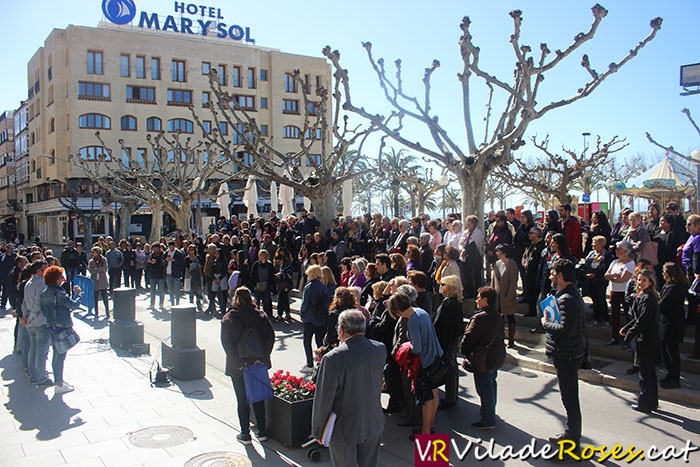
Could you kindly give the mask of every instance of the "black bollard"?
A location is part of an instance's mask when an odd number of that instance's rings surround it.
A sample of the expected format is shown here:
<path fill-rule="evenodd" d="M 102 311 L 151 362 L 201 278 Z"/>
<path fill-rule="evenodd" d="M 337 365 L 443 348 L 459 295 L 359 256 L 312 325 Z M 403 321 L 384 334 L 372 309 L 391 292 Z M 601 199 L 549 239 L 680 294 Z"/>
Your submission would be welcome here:
<path fill-rule="evenodd" d="M 199 379 L 205 377 L 205 350 L 197 347 L 196 342 L 196 309 L 194 305 L 175 305 L 171 310 L 171 346 L 163 342 L 161 346 L 162 356 L 162 366 L 171 369 L 174 378 L 185 381 Z"/>
<path fill-rule="evenodd" d="M 149 344 L 144 343 L 144 324 L 135 320 L 135 289 L 131 288 L 118 288 L 113 291 L 113 311 L 114 321 L 110 323 L 109 327 L 111 347 L 129 351 L 131 353 L 137 355 L 150 353 L 150 348 Z"/>

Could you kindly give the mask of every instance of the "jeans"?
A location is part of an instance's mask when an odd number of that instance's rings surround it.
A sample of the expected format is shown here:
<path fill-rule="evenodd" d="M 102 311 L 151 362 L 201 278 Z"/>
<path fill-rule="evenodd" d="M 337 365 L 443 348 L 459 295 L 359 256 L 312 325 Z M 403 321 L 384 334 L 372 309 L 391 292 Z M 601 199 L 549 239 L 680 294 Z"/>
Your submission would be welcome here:
<path fill-rule="evenodd" d="M 56 346 L 52 344 L 53 346 L 53 353 L 52 366 L 54 378 L 54 382 L 58 385 L 62 385 L 64 381 L 63 378 L 64 363 L 68 352 L 61 354 L 56 350 Z"/>
<path fill-rule="evenodd" d="M 51 342 L 51 332 L 46 325 L 28 328 L 30 341 L 29 358 L 29 369 L 31 381 L 40 382 L 44 380 L 48 377 L 46 370 L 46 363 L 49 349 Z"/>
<path fill-rule="evenodd" d="M 269 288 L 264 292 L 255 291 L 254 294 L 255 299 L 258 306 L 261 306 L 262 301 L 262 308 L 267 315 L 270 320 L 273 316 L 272 311 L 272 303 L 271 292 Z"/>
<path fill-rule="evenodd" d="M 312 348 L 312 338 L 315 338 L 316 348 L 323 346 L 323 338 L 326 330 L 326 326 L 316 326 L 312 323 L 306 321 L 303 325 L 303 341 L 306 359 L 306 363 L 308 367 L 313 367 L 314 363 Z"/>
<path fill-rule="evenodd" d="M 74 276 L 78 274 L 78 268 L 65 268 L 66 277 L 68 285 L 73 285 L 73 282 Z"/>
<path fill-rule="evenodd" d="M 628 305 L 626 301 L 624 292 L 611 292 L 610 296 L 612 336 L 610 336 L 618 341 L 620 338 L 619 333 L 621 322 L 621 315 L 624 311 L 624 316 L 627 317 Z"/>
<path fill-rule="evenodd" d="M 557 373 L 557 377 L 560 389 L 561 399 L 567 414 L 567 419 L 565 433 L 566 438 L 573 441 L 578 445 L 581 437 L 582 421 L 579 398 L 578 379 L 578 371 L 581 366 L 583 356 L 569 358 L 555 358 L 554 363 Z"/>
<path fill-rule="evenodd" d="M 131 278 L 132 280 L 131 286 L 136 289 L 139 290 L 141 289 L 141 280 L 143 273 L 144 269 L 135 269 Z"/>
<path fill-rule="evenodd" d="M 164 295 L 165 279 L 161 279 L 151 278 L 150 283 L 150 305 L 152 308 L 155 304 L 156 293 L 156 289 L 158 290 L 159 304 L 161 308 L 163 307 Z"/>
<path fill-rule="evenodd" d="M 108 268 L 109 278 L 109 287 L 110 293 L 113 292 L 114 288 L 119 288 L 121 284 L 121 272 L 122 274 L 121 268 Z"/>
<path fill-rule="evenodd" d="M 481 402 L 480 413 L 482 423 L 490 425 L 495 425 L 496 419 L 497 389 L 497 369 L 490 369 L 483 372 L 475 372 L 474 375 L 475 386 Z"/>
<path fill-rule="evenodd" d="M 241 432 L 248 434 L 250 431 L 250 405 L 247 401 L 244 379 L 242 373 L 239 375 L 231 377 L 232 382 L 237 401 L 237 411 Z M 260 401 L 252 404 L 255 415 L 257 431 L 265 433 L 266 429 L 265 408 L 264 401 Z"/>
<path fill-rule="evenodd" d="M 170 303 L 171 307 L 175 305 L 179 305 L 181 294 L 181 288 L 180 279 L 172 275 L 166 275 L 165 280 L 167 287 L 169 295 Z"/>
<path fill-rule="evenodd" d="M 30 345 L 30 340 L 28 331 L 26 326 L 20 326 L 18 332 L 18 341 L 17 347 L 21 352 L 22 362 L 25 369 L 30 369 L 29 359 Z"/>

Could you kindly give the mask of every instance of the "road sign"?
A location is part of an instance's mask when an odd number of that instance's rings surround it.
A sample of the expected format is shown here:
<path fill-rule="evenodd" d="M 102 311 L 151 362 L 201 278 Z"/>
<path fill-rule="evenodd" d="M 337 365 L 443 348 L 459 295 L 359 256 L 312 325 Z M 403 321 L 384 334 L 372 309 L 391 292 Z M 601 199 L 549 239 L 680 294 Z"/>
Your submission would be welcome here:
<path fill-rule="evenodd" d="M 583 194 L 582 197 L 582 201 L 585 203 L 589 203 L 590 201 L 590 194 Z"/>
<path fill-rule="evenodd" d="M 73 221 L 78 219 L 78 215 L 74 213 L 73 213 L 70 215 L 70 219 L 73 220 Z"/>

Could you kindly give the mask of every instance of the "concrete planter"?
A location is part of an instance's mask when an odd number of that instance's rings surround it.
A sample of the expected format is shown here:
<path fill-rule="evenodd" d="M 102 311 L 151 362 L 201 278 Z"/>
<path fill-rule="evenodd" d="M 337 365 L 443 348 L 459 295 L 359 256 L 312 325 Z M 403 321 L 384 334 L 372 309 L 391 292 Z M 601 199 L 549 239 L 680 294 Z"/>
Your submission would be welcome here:
<path fill-rule="evenodd" d="M 313 399 L 309 399 L 295 402 L 290 402 L 278 397 L 274 397 L 266 400 L 266 412 L 267 430 L 272 437 L 286 446 L 292 448 L 297 448 L 307 441 L 311 431 L 311 423 Z"/>

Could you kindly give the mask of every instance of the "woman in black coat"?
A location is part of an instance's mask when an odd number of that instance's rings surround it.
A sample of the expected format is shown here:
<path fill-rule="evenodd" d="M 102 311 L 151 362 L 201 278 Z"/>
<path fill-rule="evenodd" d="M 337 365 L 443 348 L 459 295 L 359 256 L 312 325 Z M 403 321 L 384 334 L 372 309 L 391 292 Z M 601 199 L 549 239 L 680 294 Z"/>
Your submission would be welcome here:
<path fill-rule="evenodd" d="M 275 335 L 269 318 L 255 306 L 252 295 L 249 289 L 245 287 L 238 287 L 235 292 L 231 310 L 224 315 L 221 322 L 221 342 L 226 354 L 226 375 L 231 377 L 232 382 L 237 401 L 237 410 L 241 431 L 237 438 L 242 444 L 251 444 L 250 427 L 250 407 L 247 401 L 243 370 L 246 364 L 262 363 L 271 368 L 270 356 L 274 345 Z M 247 327 L 253 327 L 265 350 L 266 356 L 262 359 L 241 358 L 238 351 L 238 346 Z M 256 427 L 255 434 L 259 441 L 267 440 L 266 430 L 265 407 L 264 401 L 252 403 L 256 421 Z"/>
<path fill-rule="evenodd" d="M 681 363 L 679 349 L 679 343 L 683 341 L 684 327 L 684 304 L 685 292 L 687 284 L 685 275 L 677 264 L 669 262 L 663 265 L 662 273 L 665 284 L 662 289 L 659 302 L 660 322 L 659 331 L 663 358 L 667 371 L 667 376 L 660 381 L 661 388 L 671 389 L 680 387 L 680 369 Z"/>
<path fill-rule="evenodd" d="M 459 378 L 457 358 L 459 342 L 463 335 L 464 327 L 462 317 L 462 284 L 460 279 L 456 276 L 441 277 L 440 288 L 441 294 L 445 297 L 437 310 L 433 320 L 436 334 L 441 347 L 449 364 L 445 385 L 445 398 L 440 401 L 439 407 L 444 409 L 456 406 L 458 400 L 459 384 Z"/>
<path fill-rule="evenodd" d="M 635 356 L 635 365 L 639 367 L 639 379 L 640 391 L 638 402 L 632 406 L 633 410 L 649 413 L 658 408 L 658 391 L 655 365 L 658 349 L 659 331 L 658 295 L 655 289 L 656 280 L 653 271 L 643 270 L 638 273 L 636 282 L 637 296 L 632 306 L 632 319 L 619 332 L 624 338 L 625 342 L 629 342 L 636 337 L 637 341 Z"/>

